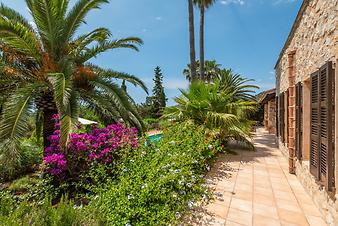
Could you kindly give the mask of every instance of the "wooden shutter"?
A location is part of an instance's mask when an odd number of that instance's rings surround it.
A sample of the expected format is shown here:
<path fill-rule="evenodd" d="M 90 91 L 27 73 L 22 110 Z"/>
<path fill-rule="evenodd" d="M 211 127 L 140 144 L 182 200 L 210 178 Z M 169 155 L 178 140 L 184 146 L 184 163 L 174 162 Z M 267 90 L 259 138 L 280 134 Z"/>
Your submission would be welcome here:
<path fill-rule="evenodd" d="M 311 75 L 311 124 L 310 145 L 310 171 L 318 180 L 319 178 L 319 145 L 320 138 L 319 134 L 320 122 L 319 114 L 320 116 L 319 109 L 319 72 L 317 71 Z"/>
<path fill-rule="evenodd" d="M 283 120 L 286 120 L 286 134 L 284 134 L 285 136 L 284 140 L 286 141 L 284 142 L 288 144 L 287 147 L 289 147 L 289 139 L 288 140 L 289 134 L 289 93 L 288 89 L 285 93 L 286 101 L 286 107 L 285 112 L 286 118 Z"/>
<path fill-rule="evenodd" d="M 276 133 L 276 137 L 280 136 L 279 135 L 279 122 L 278 118 L 279 110 L 279 99 L 277 95 L 276 98 L 275 105 L 276 103 L 275 110 L 275 119 Z"/>
<path fill-rule="evenodd" d="M 280 112 L 279 116 L 280 128 L 279 126 L 280 132 L 280 136 L 283 144 L 284 142 L 285 144 L 285 113 L 284 115 L 285 111 L 285 106 L 284 97 L 284 93 L 283 93 L 281 94 L 280 95 L 279 101 L 280 103 L 280 109 L 279 107 Z"/>
<path fill-rule="evenodd" d="M 296 132 L 295 136 L 296 140 L 296 156 L 298 160 L 301 160 L 302 158 L 302 142 L 303 130 L 302 128 L 303 124 L 303 120 L 302 93 L 302 85 L 299 81 L 299 83 L 297 83 L 295 89 L 296 87 Z"/>
<path fill-rule="evenodd" d="M 334 186 L 334 150 L 333 152 L 334 144 L 334 92 L 334 73 L 332 67 L 332 62 L 328 62 L 316 72 L 311 75 L 311 137 L 310 160 L 310 170 L 313 175 L 324 184 L 327 190 L 331 191 Z"/>
<path fill-rule="evenodd" d="M 320 87 L 319 85 L 320 93 L 320 145 L 320 153 L 319 157 L 320 161 L 320 178 L 324 183 L 327 190 L 331 190 L 332 186 L 333 170 L 333 141 L 332 132 L 333 128 L 332 123 L 332 110 L 333 112 L 332 103 L 332 89 L 333 77 L 331 73 L 332 66 L 330 62 L 321 67 L 319 71 Z"/>

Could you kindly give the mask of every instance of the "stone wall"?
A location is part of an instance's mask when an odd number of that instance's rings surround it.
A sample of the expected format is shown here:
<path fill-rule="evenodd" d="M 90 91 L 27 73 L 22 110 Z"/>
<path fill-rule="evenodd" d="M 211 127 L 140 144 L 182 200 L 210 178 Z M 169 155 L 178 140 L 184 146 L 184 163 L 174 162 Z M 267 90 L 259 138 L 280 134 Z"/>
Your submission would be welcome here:
<path fill-rule="evenodd" d="M 337 57 L 336 48 L 338 45 L 338 21 L 336 17 L 338 13 L 338 0 L 305 0 L 308 4 L 298 22 L 298 26 L 291 36 L 292 38 L 287 46 L 276 67 L 277 85 L 277 95 L 282 92 L 286 91 L 288 87 L 288 58 L 287 54 L 292 51 L 295 51 L 295 61 L 294 66 L 295 82 L 303 81 L 310 77 L 311 74 L 328 61 L 333 61 L 334 63 Z"/>
<path fill-rule="evenodd" d="M 295 165 L 296 165 L 295 171 L 296 175 L 300 182 L 303 186 L 306 191 L 310 196 L 322 215 L 324 219 L 329 226 L 338 226 L 338 202 L 335 200 L 338 198 L 338 194 L 334 197 L 327 192 L 323 186 L 317 183 L 315 177 L 310 173 L 309 166 L 309 162 L 305 161 L 301 162 L 297 160 Z M 288 148 L 282 143 L 280 139 L 278 139 L 279 149 L 287 159 L 289 157 Z"/>
<path fill-rule="evenodd" d="M 302 82 L 308 86 L 310 75 L 327 62 L 332 60 L 337 74 L 338 50 L 338 22 L 337 18 L 338 12 L 338 0 L 304 0 L 302 7 L 287 41 L 276 67 L 276 96 L 289 89 L 289 66 L 293 67 L 292 73 L 295 83 Z M 321 185 L 317 183 L 315 178 L 311 175 L 307 161 L 300 162 L 296 161 L 295 166 L 295 173 L 303 185 L 306 190 L 310 195 L 322 214 L 324 218 L 329 225 L 338 225 L 338 200 L 337 202 L 338 195 L 329 194 Z M 278 137 L 278 141 L 281 152 L 288 158 L 289 152 L 287 145 L 282 143 Z M 303 153 L 304 159 L 308 159 L 309 147 L 309 141 L 303 140 L 304 148 Z M 303 109 L 303 118 L 306 122 L 310 122 L 310 109 L 307 107 Z M 310 91 L 304 92 L 306 100 L 302 102 L 307 106 L 309 105 Z M 304 122 L 303 129 L 306 129 L 303 138 L 308 137 L 308 131 L 311 126 Z M 290 65 L 288 54 L 294 53 L 293 65 Z M 338 156 L 338 136 L 336 136 L 336 144 L 335 156 Z M 338 81 L 336 81 L 336 100 L 338 100 L 338 94 Z M 336 106 L 336 123 L 338 119 L 337 104 Z M 338 131 L 338 124 L 336 124 L 336 135 Z M 337 164 L 336 167 L 336 180 L 338 183 L 337 176 Z M 307 80 L 307 84 L 303 82 Z"/>
<path fill-rule="evenodd" d="M 309 170 L 309 166 L 308 162 L 302 162 L 296 161 L 296 174 L 298 178 L 302 184 L 305 189 L 310 195 L 315 204 L 318 208 L 327 224 L 331 226 L 335 226 L 338 225 L 338 213 L 337 215 L 338 207 L 338 203 L 334 201 L 338 196 L 333 198 L 329 197 L 329 195 L 323 186 L 317 183 L 315 179 Z"/>

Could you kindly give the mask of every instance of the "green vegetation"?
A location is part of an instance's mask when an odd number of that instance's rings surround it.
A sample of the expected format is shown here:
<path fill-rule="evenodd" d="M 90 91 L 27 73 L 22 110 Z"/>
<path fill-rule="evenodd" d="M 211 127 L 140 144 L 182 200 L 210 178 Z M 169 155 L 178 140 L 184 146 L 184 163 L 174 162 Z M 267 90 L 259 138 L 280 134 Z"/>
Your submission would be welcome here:
<path fill-rule="evenodd" d="M 34 225 L 90 225 L 127 225 L 168 225 L 168 223 L 175 225 L 180 221 L 185 212 L 194 206 L 197 201 L 208 195 L 208 191 L 204 184 L 204 174 L 209 168 L 217 152 L 221 150 L 217 141 L 204 137 L 203 128 L 189 123 L 174 125 L 164 131 L 163 139 L 159 142 L 149 146 L 143 146 L 121 160 L 117 165 L 115 173 L 117 178 L 109 177 L 94 186 L 90 196 L 84 195 L 85 199 L 78 198 L 76 202 L 63 199 L 57 204 L 57 208 L 53 208 L 49 199 L 31 203 L 24 201 L 17 204 L 9 193 L 3 192 L 0 198 L 0 220 L 5 226 L 14 224 L 25 225 L 30 221 Z M 32 182 L 26 178 L 15 183 L 11 188 L 15 189 L 29 187 Z M 89 173 L 97 178 L 106 171 L 96 168 Z M 89 201 L 89 205 L 84 205 L 83 200 Z M 55 192 L 51 187 L 50 193 Z M 32 193 L 29 197 L 35 196 Z"/>
<path fill-rule="evenodd" d="M 244 84 L 250 80 L 245 79 L 238 75 L 234 75 L 230 73 L 221 73 L 220 78 L 216 79 L 210 84 L 198 81 L 192 83 L 187 91 L 181 90 L 182 96 L 175 98 L 176 106 L 167 108 L 165 117 L 182 122 L 191 120 L 197 125 L 204 126 L 210 135 L 218 139 L 225 144 L 232 140 L 243 142 L 253 148 L 253 146 L 250 141 L 250 135 L 254 122 L 248 119 L 248 115 L 256 109 L 256 103 L 249 100 L 254 97 L 247 91 L 250 87 L 254 88 L 254 86 Z"/>
<path fill-rule="evenodd" d="M 90 61 L 100 54 L 112 49 L 125 48 L 137 51 L 142 42 L 141 38 L 133 37 L 113 40 L 110 31 L 103 27 L 84 34 L 79 34 L 79 29 L 89 13 L 103 5 L 109 0 L 79 0 L 70 8 L 70 0 L 26 0 L 27 7 L 32 16 L 34 25 L 16 11 L 0 4 L 0 225 L 70 225 L 179 225 L 183 221 L 183 216 L 201 200 L 209 196 L 204 177 L 218 153 L 227 150 L 227 144 L 231 141 L 242 143 L 252 148 L 250 137 L 254 122 L 248 118 L 256 108 L 254 91 L 257 87 L 250 84 L 250 80 L 221 67 L 216 61 L 204 61 L 204 10 L 213 4 L 214 0 L 189 0 L 190 64 L 183 74 L 192 82 L 188 90 L 181 90 L 182 96 L 175 98 L 177 106 L 165 108 L 167 99 L 164 90 L 161 68 L 156 66 L 152 94 L 143 105 L 137 106 L 127 90 L 126 81 L 147 91 L 147 87 L 135 76 L 94 65 Z M 200 6 L 201 13 L 200 62 L 195 60 L 193 4 Z M 157 129 L 164 131 L 161 140 L 151 142 L 148 137 L 143 136 L 144 129 Z M 77 124 L 79 116 L 98 122 L 95 126 Z"/>

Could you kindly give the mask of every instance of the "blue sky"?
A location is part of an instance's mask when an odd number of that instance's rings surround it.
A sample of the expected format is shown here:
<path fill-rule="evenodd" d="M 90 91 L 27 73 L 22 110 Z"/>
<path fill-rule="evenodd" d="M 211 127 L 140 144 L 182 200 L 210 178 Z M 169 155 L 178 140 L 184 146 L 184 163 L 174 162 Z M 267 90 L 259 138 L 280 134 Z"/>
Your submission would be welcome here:
<path fill-rule="evenodd" d="M 157 65 L 161 67 L 164 75 L 166 93 L 169 99 L 169 104 L 173 104 L 172 98 L 179 95 L 178 88 L 187 88 L 187 83 L 183 77 L 182 72 L 189 60 L 189 44 L 187 0 L 110 0 L 109 4 L 103 6 L 101 10 L 94 11 L 87 17 L 87 23 L 82 26 L 80 32 L 89 31 L 98 26 L 108 27 L 116 38 L 131 36 L 137 36 L 143 39 L 144 43 L 139 52 L 128 50 L 115 50 L 102 55 L 93 61 L 97 64 L 119 71 L 126 72 L 137 76 L 144 80 L 149 88 L 152 89 L 153 70 Z M 206 35 L 205 39 L 206 59 L 216 59 L 223 67 L 231 68 L 236 72 L 255 80 L 262 90 L 274 87 L 274 75 L 273 68 L 290 30 L 301 4 L 302 0 L 218 0 L 216 4 L 206 12 Z M 27 9 L 23 0 L 0 0 L 0 1 L 29 17 Z M 129 86 L 128 89 L 132 96 L 139 102 L 144 101 L 146 95 L 142 90 Z M 196 49 L 198 58 L 198 31 L 199 15 L 197 9 L 195 14 L 196 28 Z"/>

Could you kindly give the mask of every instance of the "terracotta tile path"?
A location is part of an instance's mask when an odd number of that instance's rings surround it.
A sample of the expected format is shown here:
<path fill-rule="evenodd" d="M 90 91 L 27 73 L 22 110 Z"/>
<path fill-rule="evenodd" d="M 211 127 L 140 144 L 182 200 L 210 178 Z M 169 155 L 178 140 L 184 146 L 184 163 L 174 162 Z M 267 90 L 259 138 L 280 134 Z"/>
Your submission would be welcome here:
<path fill-rule="evenodd" d="M 295 176 L 288 173 L 288 165 L 287 161 L 276 147 L 273 136 L 268 134 L 262 129 L 258 129 L 255 136 L 254 140 L 257 151 L 238 151 L 238 155 L 232 155 L 220 156 L 215 165 L 208 176 L 208 183 L 214 191 L 214 199 L 203 207 L 193 211 L 191 218 L 194 225 L 221 225 L 232 226 L 239 225 L 272 226 L 279 225 L 286 226 L 297 225 L 304 226 L 308 225 L 319 226 L 326 225 L 317 209 L 311 199 Z"/>

